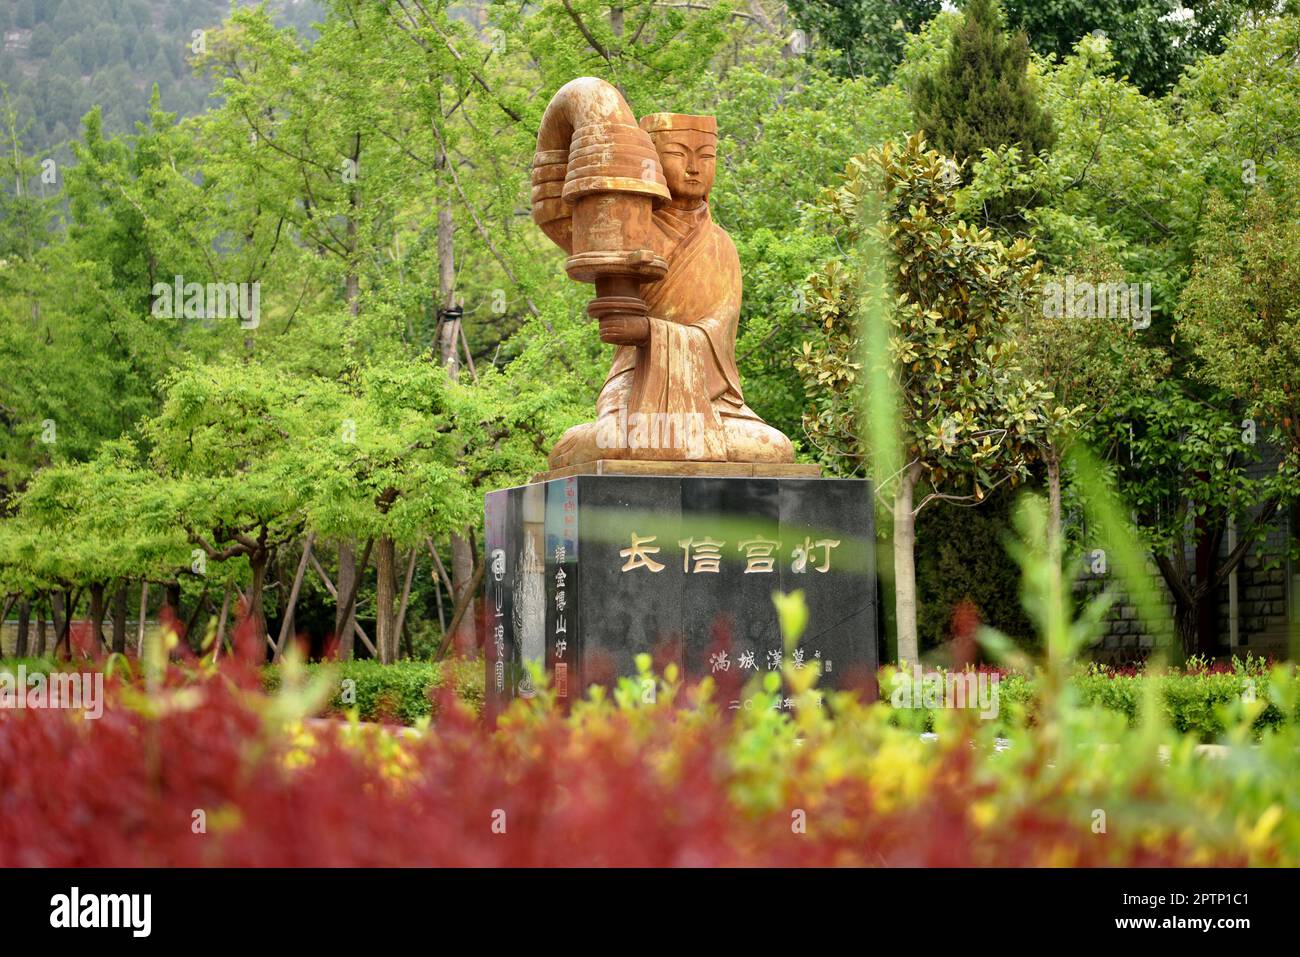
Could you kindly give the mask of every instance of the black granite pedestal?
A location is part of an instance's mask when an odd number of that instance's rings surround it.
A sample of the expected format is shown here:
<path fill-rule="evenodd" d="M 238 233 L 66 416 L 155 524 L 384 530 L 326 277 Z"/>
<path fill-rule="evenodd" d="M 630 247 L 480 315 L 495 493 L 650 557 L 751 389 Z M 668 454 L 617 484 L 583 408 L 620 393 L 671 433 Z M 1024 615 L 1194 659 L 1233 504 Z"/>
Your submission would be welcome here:
<path fill-rule="evenodd" d="M 834 479 L 578 475 L 490 493 L 486 496 L 485 640 L 488 714 L 499 712 L 512 698 L 535 693 L 525 663 L 542 661 L 560 701 L 582 697 L 589 684 L 636 673 L 635 656 L 651 653 L 658 669 L 676 661 L 689 681 L 709 675 L 741 680 L 789 664 L 821 667 L 820 687 L 838 687 L 874 674 L 877 666 L 874 530 L 870 486 L 866 481 Z M 793 650 L 784 650 L 771 593 L 803 590 L 810 614 L 806 630 Z"/>

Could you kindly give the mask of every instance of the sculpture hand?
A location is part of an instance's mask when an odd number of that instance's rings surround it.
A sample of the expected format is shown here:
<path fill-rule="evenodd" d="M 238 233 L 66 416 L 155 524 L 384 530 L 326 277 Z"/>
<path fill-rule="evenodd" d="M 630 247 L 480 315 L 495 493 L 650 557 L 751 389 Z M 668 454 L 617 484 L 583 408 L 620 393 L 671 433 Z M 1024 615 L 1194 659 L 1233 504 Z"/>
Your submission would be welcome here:
<path fill-rule="evenodd" d="M 619 345 L 641 346 L 648 343 L 650 335 L 650 325 L 649 318 L 645 316 L 614 316 L 600 321 L 600 336 L 603 342 Z"/>

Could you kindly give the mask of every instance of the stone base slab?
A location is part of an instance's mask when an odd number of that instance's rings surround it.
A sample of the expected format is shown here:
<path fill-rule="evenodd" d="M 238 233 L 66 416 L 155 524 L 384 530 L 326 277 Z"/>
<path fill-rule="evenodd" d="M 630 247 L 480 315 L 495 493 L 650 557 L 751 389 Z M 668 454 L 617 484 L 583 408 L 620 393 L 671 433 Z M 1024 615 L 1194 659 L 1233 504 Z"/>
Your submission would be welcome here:
<path fill-rule="evenodd" d="M 649 652 L 661 670 L 669 661 L 678 664 L 687 678 L 747 679 L 789 662 L 822 670 L 821 687 L 842 687 L 874 675 L 878 663 L 875 542 L 871 488 L 865 480 L 750 476 L 577 474 L 490 493 L 486 496 L 485 648 L 489 713 L 533 692 L 525 664 L 543 664 L 561 701 L 581 697 L 589 685 L 636 673 L 635 656 Z M 771 594 L 803 590 L 810 614 L 807 628 L 795 649 L 784 650 Z"/>

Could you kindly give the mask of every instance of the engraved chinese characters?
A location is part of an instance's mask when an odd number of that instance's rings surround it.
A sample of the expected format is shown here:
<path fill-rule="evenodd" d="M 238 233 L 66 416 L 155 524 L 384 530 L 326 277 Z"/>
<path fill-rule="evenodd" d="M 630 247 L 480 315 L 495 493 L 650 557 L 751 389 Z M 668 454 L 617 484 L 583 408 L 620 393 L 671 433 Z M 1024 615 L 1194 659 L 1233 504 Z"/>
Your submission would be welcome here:
<path fill-rule="evenodd" d="M 487 589 L 489 608 L 488 612 L 491 643 L 495 658 L 492 677 L 492 684 L 499 693 L 504 692 L 505 686 L 506 651 L 505 602 L 505 584 L 506 562 L 504 549 L 496 548 L 491 551 L 490 562 L 490 570 L 491 578 Z"/>
<path fill-rule="evenodd" d="M 687 573 L 720 573 L 724 541 L 702 536 L 680 539 L 676 542 L 682 553 L 682 572 Z M 792 548 L 790 570 L 797 575 L 811 570 L 824 573 L 830 571 L 831 551 L 840 545 L 840 540 L 824 538 L 814 540 L 806 535 L 801 542 Z M 619 556 L 625 560 L 619 570 L 628 572 L 644 568 L 653 574 L 662 571 L 666 566 L 653 558 L 661 551 L 656 535 L 640 536 L 633 530 L 629 546 L 619 550 Z M 742 553 L 745 562 L 743 574 L 773 573 L 780 545 L 778 541 L 757 536 L 737 543 L 736 550 Z"/>

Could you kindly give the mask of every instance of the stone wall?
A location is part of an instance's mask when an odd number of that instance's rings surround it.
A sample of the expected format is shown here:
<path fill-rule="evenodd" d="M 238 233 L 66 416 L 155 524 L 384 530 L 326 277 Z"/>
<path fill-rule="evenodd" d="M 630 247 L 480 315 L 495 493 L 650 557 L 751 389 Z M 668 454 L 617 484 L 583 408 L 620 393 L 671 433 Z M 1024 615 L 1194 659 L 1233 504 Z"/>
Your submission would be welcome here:
<path fill-rule="evenodd" d="M 1291 534 L 1289 515 L 1285 511 L 1272 518 L 1265 536 L 1237 568 L 1237 595 L 1238 645 L 1230 646 L 1230 582 L 1218 588 L 1219 654 L 1243 656 L 1247 653 L 1278 658 L 1287 656 L 1290 636 L 1289 580 L 1292 570 L 1287 555 Z M 1091 651 L 1096 660 L 1111 664 L 1126 664 L 1146 657 L 1154 648 L 1169 644 L 1173 636 L 1173 602 L 1162 577 L 1152 562 L 1146 570 L 1168 610 L 1168 618 L 1152 628 L 1138 620 L 1136 608 L 1122 591 L 1106 617 L 1107 629 Z M 1075 589 L 1078 602 L 1098 594 L 1116 579 L 1116 571 L 1108 562 L 1105 574 L 1096 574 L 1087 566 L 1076 581 Z M 1253 477 L 1276 468 L 1277 456 L 1269 454 L 1249 469 Z M 1222 560 L 1229 552 L 1226 534 L 1218 554 Z M 1186 560 L 1194 565 L 1194 550 L 1189 549 Z"/>

